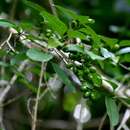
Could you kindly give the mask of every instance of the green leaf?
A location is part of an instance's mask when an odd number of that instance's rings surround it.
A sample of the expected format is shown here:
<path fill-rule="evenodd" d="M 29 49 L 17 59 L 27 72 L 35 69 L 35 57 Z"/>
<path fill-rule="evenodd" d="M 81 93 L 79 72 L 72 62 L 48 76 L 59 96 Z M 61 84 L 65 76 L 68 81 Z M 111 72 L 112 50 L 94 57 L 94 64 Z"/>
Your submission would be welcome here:
<path fill-rule="evenodd" d="M 95 53 L 92 52 L 86 49 L 85 48 L 85 53 L 90 56 L 91 59 L 94 60 L 104 60 L 105 58 L 95 54 Z"/>
<path fill-rule="evenodd" d="M 18 30 L 18 27 L 16 25 L 9 21 L 4 19 L 0 19 L 0 26 L 5 27 L 13 28 L 17 30 Z"/>
<path fill-rule="evenodd" d="M 69 21 L 76 20 L 77 20 L 82 24 L 94 23 L 94 20 L 89 18 L 89 16 L 83 16 L 79 15 L 75 12 L 71 10 L 64 8 L 60 6 L 56 5 L 56 7 L 60 13 L 61 13 L 67 17 Z"/>
<path fill-rule="evenodd" d="M 99 44 L 100 43 L 100 39 L 98 35 L 96 33 L 91 27 L 87 26 L 84 27 L 86 28 L 83 28 L 79 29 L 79 31 L 86 34 L 87 35 L 91 36 L 91 37 L 95 43 L 95 44 Z"/>
<path fill-rule="evenodd" d="M 53 63 L 52 65 L 54 69 L 54 70 L 58 75 L 59 77 L 65 85 L 69 87 L 70 91 L 75 91 L 75 88 L 72 83 L 69 79 L 67 75 L 64 71 L 64 70 L 60 68 L 58 64 Z"/>
<path fill-rule="evenodd" d="M 77 101 L 81 100 L 80 99 L 80 97 L 79 93 L 66 93 L 64 99 L 63 106 L 65 111 L 70 112 L 74 111 L 75 105 L 76 107 Z"/>
<path fill-rule="evenodd" d="M 28 50 L 26 54 L 29 58 L 35 61 L 46 62 L 47 62 L 53 58 L 54 57 L 50 54 L 43 52 L 42 52 L 38 49 L 32 48 Z"/>
<path fill-rule="evenodd" d="M 17 54 L 12 58 L 10 62 L 11 62 L 11 66 L 12 65 L 18 64 L 27 58 L 26 54 L 21 52 L 22 53 Z"/>
<path fill-rule="evenodd" d="M 67 45 L 68 50 L 70 51 L 74 51 L 82 53 L 84 53 L 84 48 L 83 48 L 79 45 L 78 45 L 71 44 Z"/>
<path fill-rule="evenodd" d="M 22 83 L 24 85 L 30 90 L 35 93 L 37 93 L 37 89 L 36 86 L 32 86 L 34 85 L 29 82 L 24 78 L 25 79 L 21 78 L 20 77 L 19 82 Z"/>
<path fill-rule="evenodd" d="M 119 44 L 117 44 L 118 40 L 118 39 L 106 37 L 106 36 L 99 35 L 100 39 L 101 39 L 102 43 L 104 43 L 112 49 L 117 45 Z"/>
<path fill-rule="evenodd" d="M 85 35 L 81 32 L 73 30 L 68 30 L 68 37 L 71 38 L 79 38 L 83 40 L 86 40 L 86 35 Z"/>
<path fill-rule="evenodd" d="M 49 27 L 54 31 L 60 34 L 61 35 L 63 35 L 67 30 L 67 26 L 55 16 L 45 11 L 43 11 L 39 14 L 44 18 L 45 22 L 48 26 Z"/>
<path fill-rule="evenodd" d="M 114 101 L 111 97 L 107 97 L 106 96 L 105 101 L 106 106 L 108 117 L 109 115 L 110 123 L 112 127 L 117 125 L 119 121 L 119 115 L 118 108 L 116 104 L 115 99 Z"/>
<path fill-rule="evenodd" d="M 28 6 L 34 9 L 39 12 L 43 11 L 45 9 L 43 8 L 37 4 L 30 1 L 24 0 L 23 1 L 23 3 Z"/>
<path fill-rule="evenodd" d="M 49 38 L 48 43 L 48 48 L 55 48 L 59 46 L 62 46 L 64 44 L 62 43 L 57 39 L 55 38 Z"/>
<path fill-rule="evenodd" d="M 119 42 L 119 45 L 122 47 L 126 46 L 130 46 L 130 40 L 123 40 Z"/>
<path fill-rule="evenodd" d="M 24 0 L 24 3 L 28 6 L 39 12 L 42 17 L 43 17 L 44 21 L 48 26 L 50 28 L 54 31 L 60 34 L 61 35 L 62 35 L 66 32 L 67 28 L 66 25 L 55 16 L 51 14 L 46 11 L 44 11 L 46 10 L 37 4 L 30 1 Z"/>

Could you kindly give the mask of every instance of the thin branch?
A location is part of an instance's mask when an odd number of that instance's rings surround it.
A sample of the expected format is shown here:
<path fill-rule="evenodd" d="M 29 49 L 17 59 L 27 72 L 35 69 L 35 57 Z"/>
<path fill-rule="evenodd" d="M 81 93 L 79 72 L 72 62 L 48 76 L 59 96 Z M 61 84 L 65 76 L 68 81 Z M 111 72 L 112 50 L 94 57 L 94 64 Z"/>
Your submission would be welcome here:
<path fill-rule="evenodd" d="M 107 113 L 105 113 L 102 118 L 100 123 L 99 126 L 98 130 L 102 130 L 105 120 L 107 116 Z"/>
<path fill-rule="evenodd" d="M 32 130 L 36 130 L 37 114 L 38 108 L 38 106 L 40 95 L 42 83 L 43 75 L 45 68 L 46 68 L 44 63 L 42 63 L 41 68 L 40 76 L 39 80 L 38 91 L 37 89 L 37 94 L 35 102 L 34 110 L 32 124 Z"/>
<path fill-rule="evenodd" d="M 54 16 L 58 17 L 55 7 L 53 0 L 49 0 L 49 2 L 52 12 L 54 15 Z"/>

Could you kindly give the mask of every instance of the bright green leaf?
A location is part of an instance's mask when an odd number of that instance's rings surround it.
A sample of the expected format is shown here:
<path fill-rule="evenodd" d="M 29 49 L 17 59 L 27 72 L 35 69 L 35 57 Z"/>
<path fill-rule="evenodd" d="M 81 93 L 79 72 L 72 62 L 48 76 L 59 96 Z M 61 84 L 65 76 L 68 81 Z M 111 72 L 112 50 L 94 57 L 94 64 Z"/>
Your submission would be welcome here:
<path fill-rule="evenodd" d="M 60 34 L 61 35 L 63 35 L 67 30 L 67 29 L 66 25 L 55 16 L 45 11 L 43 11 L 40 13 L 43 18 L 44 18 L 45 22 L 48 26 L 49 27 L 54 31 Z"/>
<path fill-rule="evenodd" d="M 18 30 L 18 27 L 13 23 L 9 21 L 4 19 L 0 19 L 0 26 L 5 27 L 14 28 L 14 29 Z"/>
<path fill-rule="evenodd" d="M 95 54 L 95 53 L 92 52 L 86 49 L 85 50 L 85 54 L 89 55 L 92 60 L 104 60 L 105 58 Z"/>
<path fill-rule="evenodd" d="M 84 48 L 83 48 L 79 45 L 78 45 L 71 44 L 67 45 L 68 50 L 70 51 L 74 51 L 82 53 L 84 53 Z"/>
<path fill-rule="evenodd" d="M 86 39 L 86 35 L 85 35 L 82 33 L 78 31 L 72 30 L 68 30 L 68 37 L 71 38 L 79 38 L 85 40 Z"/>
<path fill-rule="evenodd" d="M 62 43 L 57 39 L 55 38 L 49 38 L 48 43 L 48 48 L 55 48 L 59 46 L 62 46 L 64 44 Z"/>

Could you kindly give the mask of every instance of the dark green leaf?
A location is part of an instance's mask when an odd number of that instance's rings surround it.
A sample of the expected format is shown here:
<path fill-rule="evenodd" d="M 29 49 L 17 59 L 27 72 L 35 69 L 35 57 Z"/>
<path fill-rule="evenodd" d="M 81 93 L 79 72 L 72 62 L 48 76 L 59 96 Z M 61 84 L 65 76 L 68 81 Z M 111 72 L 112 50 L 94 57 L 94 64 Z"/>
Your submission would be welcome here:
<path fill-rule="evenodd" d="M 66 86 L 69 87 L 70 91 L 75 91 L 75 88 L 72 83 L 69 79 L 66 73 L 60 68 L 58 64 L 53 63 L 52 65 L 55 71 L 58 75 L 59 77 Z"/>
<path fill-rule="evenodd" d="M 79 15 L 75 12 L 71 10 L 67 9 L 57 5 L 56 7 L 59 11 L 61 13 L 67 17 L 69 21 L 76 20 L 78 20 L 81 24 L 94 23 L 94 20 L 89 18 L 88 16 L 83 16 Z"/>
<path fill-rule="evenodd" d="M 30 1 L 24 0 L 23 1 L 23 3 L 28 6 L 34 9 L 39 12 L 43 11 L 45 9 L 43 8 L 37 4 Z"/>

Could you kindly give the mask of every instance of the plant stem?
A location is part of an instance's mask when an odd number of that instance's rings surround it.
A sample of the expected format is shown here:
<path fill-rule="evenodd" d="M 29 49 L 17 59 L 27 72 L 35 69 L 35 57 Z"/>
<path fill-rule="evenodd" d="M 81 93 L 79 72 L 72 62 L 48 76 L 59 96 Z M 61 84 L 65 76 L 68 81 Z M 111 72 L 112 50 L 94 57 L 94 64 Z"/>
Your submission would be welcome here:
<path fill-rule="evenodd" d="M 54 16 L 58 17 L 55 7 L 53 0 L 49 0 L 49 2 L 52 12 L 54 15 Z"/>
<path fill-rule="evenodd" d="M 32 130 L 36 130 L 37 117 L 38 105 L 40 96 L 41 86 L 43 77 L 43 73 L 45 69 L 44 70 L 45 65 L 43 62 L 41 65 L 41 70 L 40 75 L 38 88 L 36 97 L 35 102 L 34 110 L 32 124 Z"/>

